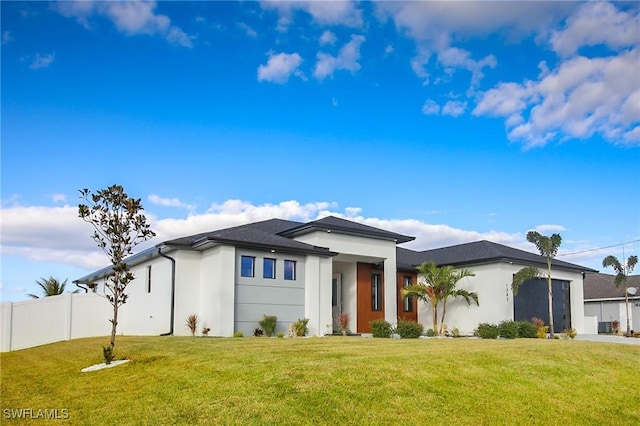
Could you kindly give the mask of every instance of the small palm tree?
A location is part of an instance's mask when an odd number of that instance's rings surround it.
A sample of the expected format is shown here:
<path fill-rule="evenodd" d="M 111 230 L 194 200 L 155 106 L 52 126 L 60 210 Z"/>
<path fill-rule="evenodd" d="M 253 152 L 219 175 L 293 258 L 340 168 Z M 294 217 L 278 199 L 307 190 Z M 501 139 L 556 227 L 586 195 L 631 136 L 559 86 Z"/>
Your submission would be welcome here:
<path fill-rule="evenodd" d="M 602 263 L 603 267 L 611 267 L 616 271 L 616 276 L 614 281 L 616 288 L 619 288 L 622 284 L 625 289 L 626 320 L 627 331 L 627 335 L 631 334 L 631 329 L 629 315 L 628 292 L 627 281 L 628 275 L 632 272 L 638 261 L 638 256 L 630 256 L 627 260 L 626 265 L 624 265 L 614 256 L 611 255 L 604 258 Z"/>
<path fill-rule="evenodd" d="M 442 334 L 446 311 L 447 300 L 452 298 L 463 297 L 469 305 L 472 299 L 478 305 L 478 297 L 477 293 L 456 288 L 457 283 L 463 278 L 475 275 L 469 269 L 463 269 L 457 272 L 454 267 L 449 265 L 438 267 L 433 261 L 424 263 L 417 267 L 419 276 L 424 280 L 420 283 L 412 285 L 402 290 L 402 297 L 416 297 L 417 299 L 430 304 L 432 309 L 433 331 Z M 443 308 L 440 327 L 438 330 L 438 304 L 442 302 Z"/>
<path fill-rule="evenodd" d="M 404 288 L 401 293 L 402 298 L 413 297 L 431 305 L 432 313 L 433 328 L 434 333 L 438 330 L 437 326 L 438 318 L 437 306 L 440 301 L 443 278 L 441 269 L 433 261 L 423 263 L 416 268 L 419 276 L 423 281 Z"/>
<path fill-rule="evenodd" d="M 442 315 L 441 317 L 439 334 L 443 334 L 443 329 L 445 322 L 447 299 L 454 299 L 460 297 L 464 299 L 469 306 L 471 305 L 471 301 L 475 302 L 477 306 L 479 306 L 478 295 L 476 292 L 470 292 L 463 289 L 457 288 L 457 285 L 463 278 L 476 276 L 471 270 L 465 268 L 456 272 L 452 266 L 445 266 L 446 270 L 445 276 L 449 278 L 445 282 L 441 293 L 442 309 Z"/>
<path fill-rule="evenodd" d="M 65 289 L 68 279 L 61 283 L 59 280 L 51 276 L 49 279 L 42 278 L 36 281 L 36 285 L 40 286 L 43 292 L 43 297 L 53 296 L 60 295 L 64 293 Z M 32 298 L 38 298 L 41 297 L 34 294 L 28 294 L 26 295 Z M 77 293 L 78 289 L 72 292 Z"/>

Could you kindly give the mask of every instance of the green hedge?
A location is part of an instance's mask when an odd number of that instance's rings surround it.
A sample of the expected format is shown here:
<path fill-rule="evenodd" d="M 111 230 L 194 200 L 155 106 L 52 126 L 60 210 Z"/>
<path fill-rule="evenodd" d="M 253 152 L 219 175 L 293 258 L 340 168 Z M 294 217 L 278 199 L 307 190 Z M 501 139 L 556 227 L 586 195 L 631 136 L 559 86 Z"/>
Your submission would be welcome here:
<path fill-rule="evenodd" d="M 383 319 L 378 319 L 370 322 L 370 326 L 372 330 L 373 337 L 378 338 L 390 338 L 393 330 L 391 324 Z"/>
<path fill-rule="evenodd" d="M 415 321 L 411 321 L 399 320 L 396 329 L 396 333 L 402 338 L 417 338 L 421 336 L 424 330 L 423 325 Z"/>

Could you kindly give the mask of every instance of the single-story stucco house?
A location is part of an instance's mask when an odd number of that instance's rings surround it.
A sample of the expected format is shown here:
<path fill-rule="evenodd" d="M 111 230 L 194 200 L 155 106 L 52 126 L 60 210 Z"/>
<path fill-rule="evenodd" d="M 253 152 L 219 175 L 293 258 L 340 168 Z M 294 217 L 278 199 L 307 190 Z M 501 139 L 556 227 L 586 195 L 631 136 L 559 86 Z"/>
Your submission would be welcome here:
<path fill-rule="evenodd" d="M 626 321 L 625 290 L 624 286 L 615 287 L 615 275 L 599 273 L 586 273 L 584 281 L 584 293 L 585 315 L 590 316 L 598 317 L 598 331 L 601 333 L 608 333 L 612 331 L 611 324 L 612 321 L 619 321 L 621 331 L 626 331 Z M 629 317 L 632 330 L 640 330 L 640 275 L 634 275 L 627 278 L 627 286 L 634 289 L 635 294 L 628 294 L 629 306 Z"/>
<path fill-rule="evenodd" d="M 416 266 L 426 261 L 469 268 L 476 274 L 460 282 L 458 286 L 479 294 L 479 306 L 469 306 L 462 300 L 450 301 L 447 307 L 447 327 L 470 335 L 479 323 L 516 319 L 547 318 L 546 281 L 525 283 L 515 298 L 510 287 L 513 274 L 524 266 L 536 266 L 546 270 L 546 259 L 539 255 L 486 241 L 482 241 L 425 251 L 415 251 L 397 246 L 415 238 L 331 216 L 306 223 L 277 219 L 272 219 L 166 241 L 127 259 L 136 278 L 127 288 L 128 300 L 119 313 L 118 332 L 126 335 L 190 334 L 184 320 L 191 314 L 197 314 L 201 321 L 200 327 L 211 327 L 210 335 L 231 336 L 238 331 L 250 336 L 264 315 L 276 315 L 278 319 L 277 331 L 287 332 L 289 323 L 308 317 L 309 335 L 323 335 L 337 331 L 336 317 L 342 312 L 349 313 L 351 332 L 370 333 L 370 321 L 381 317 L 395 324 L 399 318 L 418 320 L 430 329 L 430 308 L 426 304 L 400 298 L 401 287 L 417 282 Z M 555 327 L 558 332 L 570 326 L 582 333 L 584 324 L 583 273 L 594 270 L 555 259 L 553 263 Z M 98 284 L 93 290 L 101 294 L 112 268 L 108 267 L 73 281 L 84 289 L 89 282 Z"/>

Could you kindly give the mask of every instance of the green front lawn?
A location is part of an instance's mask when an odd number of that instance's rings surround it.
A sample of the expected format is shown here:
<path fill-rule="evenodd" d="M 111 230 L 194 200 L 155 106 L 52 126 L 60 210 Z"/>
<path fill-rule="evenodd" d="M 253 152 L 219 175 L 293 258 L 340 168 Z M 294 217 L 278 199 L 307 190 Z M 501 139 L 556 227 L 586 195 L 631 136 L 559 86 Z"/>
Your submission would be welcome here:
<path fill-rule="evenodd" d="M 102 362 L 101 348 L 108 338 L 83 339 L 1 354 L 1 394 L 2 424 L 26 423 L 7 419 L 9 409 L 49 409 L 68 410 L 68 420 L 51 420 L 55 423 L 96 424 L 318 424 L 409 425 L 582 424 L 640 424 L 640 346 L 556 340 L 519 339 L 494 341 L 470 339 L 397 340 L 344 337 L 289 339 L 258 338 L 117 337 L 116 354 L 132 359 L 129 363 L 97 372 L 81 373 L 82 368 Z M 41 420 L 31 420 L 32 424 L 47 424 Z"/>

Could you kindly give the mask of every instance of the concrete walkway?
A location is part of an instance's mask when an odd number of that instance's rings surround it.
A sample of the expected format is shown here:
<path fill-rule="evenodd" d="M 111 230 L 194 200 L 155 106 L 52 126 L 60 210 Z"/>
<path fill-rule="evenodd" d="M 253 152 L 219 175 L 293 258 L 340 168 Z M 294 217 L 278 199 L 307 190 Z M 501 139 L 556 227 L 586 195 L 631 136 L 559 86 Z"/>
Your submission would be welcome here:
<path fill-rule="evenodd" d="M 596 342 L 613 343 L 627 344 L 636 345 L 640 345 L 640 338 L 629 338 L 621 336 L 609 335 L 582 335 L 578 334 L 575 338 L 575 340 L 590 341 Z"/>

